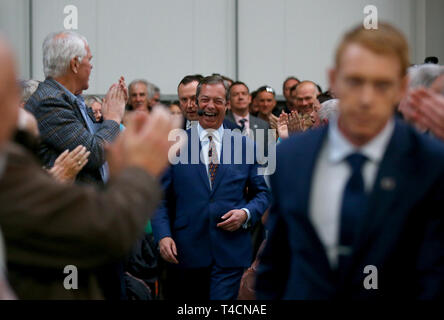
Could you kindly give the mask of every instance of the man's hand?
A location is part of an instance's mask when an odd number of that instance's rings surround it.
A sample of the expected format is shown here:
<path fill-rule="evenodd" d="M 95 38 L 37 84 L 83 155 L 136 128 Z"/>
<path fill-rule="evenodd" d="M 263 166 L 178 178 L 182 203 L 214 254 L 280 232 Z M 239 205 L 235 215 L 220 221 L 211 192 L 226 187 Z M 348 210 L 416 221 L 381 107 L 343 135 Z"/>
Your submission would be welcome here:
<path fill-rule="evenodd" d="M 238 230 L 246 221 L 248 217 L 247 213 L 243 210 L 231 210 L 222 216 L 221 218 L 225 220 L 225 221 L 218 223 L 217 226 L 227 231 L 231 231 L 232 232 Z"/>
<path fill-rule="evenodd" d="M 419 88 L 420 89 L 415 89 L 410 92 L 410 102 L 417 111 L 416 116 L 417 121 L 420 126 L 431 130 L 434 135 L 440 139 L 444 140 L 444 96 L 437 93 L 429 89 Z"/>
<path fill-rule="evenodd" d="M 292 110 L 288 117 L 288 128 L 289 134 L 295 133 L 298 132 L 303 131 L 303 126 L 301 118 L 299 114 L 296 110 Z"/>
<path fill-rule="evenodd" d="M 127 98 L 128 93 L 127 93 L 123 78 L 119 79 L 119 84 L 114 84 L 111 86 L 104 99 L 103 98 L 102 110 L 103 120 L 113 120 L 120 124 L 122 121 L 124 115 Z"/>
<path fill-rule="evenodd" d="M 176 259 L 177 253 L 176 245 L 175 244 L 174 240 L 170 237 L 164 237 L 159 241 L 159 245 L 160 253 L 163 259 L 166 261 L 171 263 L 178 264 L 178 260 Z"/>
<path fill-rule="evenodd" d="M 128 90 L 127 86 L 126 85 L 125 80 L 123 76 L 122 75 L 119 79 L 119 86 L 123 92 L 125 101 L 125 103 L 127 102 L 129 97 Z"/>
<path fill-rule="evenodd" d="M 289 137 L 288 128 L 288 114 L 284 112 L 282 112 L 279 117 L 278 119 L 277 128 L 278 134 L 281 139 L 285 139 Z"/>
<path fill-rule="evenodd" d="M 53 167 L 48 171 L 57 181 L 62 182 L 72 182 L 85 165 L 87 164 L 90 153 L 84 146 L 80 145 L 70 152 L 66 150 L 56 159 Z"/>
<path fill-rule="evenodd" d="M 273 129 L 277 129 L 278 123 L 278 117 L 271 113 L 270 113 L 268 117 L 269 123 L 271 128 Z"/>

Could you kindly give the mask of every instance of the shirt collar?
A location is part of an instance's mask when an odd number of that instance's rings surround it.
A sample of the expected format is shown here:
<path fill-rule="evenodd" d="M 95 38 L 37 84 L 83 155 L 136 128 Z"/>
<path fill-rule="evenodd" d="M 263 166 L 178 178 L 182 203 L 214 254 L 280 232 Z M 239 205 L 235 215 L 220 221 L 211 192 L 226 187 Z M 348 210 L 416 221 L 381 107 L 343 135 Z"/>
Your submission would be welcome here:
<path fill-rule="evenodd" d="M 200 141 L 203 141 L 208 140 L 208 134 L 211 133 L 214 138 L 215 142 L 221 142 L 223 137 L 224 131 L 223 125 L 222 125 L 216 130 L 212 129 L 208 129 L 208 130 L 201 127 L 200 123 L 199 123 L 197 128 L 198 128 L 199 137 Z"/>
<path fill-rule="evenodd" d="M 75 95 L 61 84 L 55 80 L 53 79 L 51 79 L 55 82 L 61 87 L 70 98 L 71 99 L 75 101 L 77 100 L 77 101 L 81 102 L 82 105 L 84 105 L 84 101 L 82 96 L 80 95 Z"/>
<path fill-rule="evenodd" d="M 393 133 L 395 124 L 393 118 L 389 120 L 382 131 L 370 141 L 361 147 L 356 147 L 345 138 L 338 128 L 337 119 L 336 115 L 330 122 L 328 136 L 329 147 L 328 152 L 328 158 L 330 162 L 340 162 L 352 153 L 359 152 L 367 157 L 370 161 L 378 163 L 382 160 L 385 151 L 388 143 Z"/>
<path fill-rule="evenodd" d="M 234 119 L 237 124 L 240 124 L 240 120 L 242 119 L 246 119 L 248 123 L 249 119 L 249 112 L 246 116 L 242 116 L 236 115 L 233 111 L 232 115 L 233 114 Z"/>

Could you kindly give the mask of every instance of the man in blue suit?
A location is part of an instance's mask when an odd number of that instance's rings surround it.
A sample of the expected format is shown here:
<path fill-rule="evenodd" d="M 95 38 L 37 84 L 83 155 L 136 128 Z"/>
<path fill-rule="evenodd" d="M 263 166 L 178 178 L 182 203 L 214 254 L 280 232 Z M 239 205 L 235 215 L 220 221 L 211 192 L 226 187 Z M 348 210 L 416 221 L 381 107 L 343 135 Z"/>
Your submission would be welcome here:
<path fill-rule="evenodd" d="M 199 123 L 187 131 L 188 145 L 179 151 L 187 154 L 185 161 L 172 165 L 166 173 L 162 181 L 165 195 L 165 199 L 152 220 L 153 233 L 163 259 L 171 264 L 169 268 L 167 291 L 167 299 L 201 299 L 228 300 L 237 298 L 241 276 L 244 270 L 251 262 L 252 248 L 249 228 L 258 222 L 270 204 L 270 195 L 259 165 L 254 156 L 254 143 L 236 131 L 224 130 L 223 122 L 229 98 L 229 93 L 221 76 L 209 76 L 200 81 L 197 89 L 196 98 L 199 109 Z"/>
<path fill-rule="evenodd" d="M 340 100 L 338 117 L 326 127 L 294 136 L 282 143 L 278 150 L 276 173 L 271 179 L 273 203 L 269 218 L 270 235 L 261 258 L 256 287 L 258 299 L 423 299 L 443 297 L 444 285 L 444 146 L 438 141 L 419 133 L 406 124 L 394 119 L 394 109 L 406 91 L 407 83 L 406 70 L 409 64 L 407 42 L 400 32 L 388 24 L 380 23 L 377 30 L 367 30 L 360 26 L 346 34 L 336 52 L 335 68 L 330 73 L 330 84 Z"/>

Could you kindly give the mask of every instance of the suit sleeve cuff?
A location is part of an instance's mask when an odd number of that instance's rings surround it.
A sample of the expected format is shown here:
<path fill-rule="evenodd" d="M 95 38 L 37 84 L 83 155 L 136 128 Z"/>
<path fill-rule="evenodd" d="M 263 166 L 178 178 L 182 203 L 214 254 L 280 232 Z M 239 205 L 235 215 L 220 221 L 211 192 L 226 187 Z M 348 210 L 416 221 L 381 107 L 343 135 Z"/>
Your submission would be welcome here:
<path fill-rule="evenodd" d="M 249 209 L 245 208 L 240 209 L 243 210 L 247 213 L 247 219 L 243 225 L 241 226 L 245 229 L 247 229 L 249 226 L 249 224 L 251 216 Z"/>

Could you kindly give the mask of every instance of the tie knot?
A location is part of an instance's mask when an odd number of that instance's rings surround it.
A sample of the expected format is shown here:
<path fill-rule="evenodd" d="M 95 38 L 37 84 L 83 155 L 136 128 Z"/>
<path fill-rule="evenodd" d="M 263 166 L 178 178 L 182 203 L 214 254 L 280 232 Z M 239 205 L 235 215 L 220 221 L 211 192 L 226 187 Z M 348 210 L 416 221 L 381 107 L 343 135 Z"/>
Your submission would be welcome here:
<path fill-rule="evenodd" d="M 248 121 L 248 120 L 244 118 L 240 119 L 239 121 L 242 125 L 246 124 L 244 123 Z"/>
<path fill-rule="evenodd" d="M 351 167 L 353 171 L 361 170 L 363 165 L 367 159 L 367 157 L 360 153 L 353 153 L 348 156 L 345 159 Z"/>
<path fill-rule="evenodd" d="M 212 142 L 213 136 L 212 135 L 208 135 L 208 138 L 210 142 Z"/>

